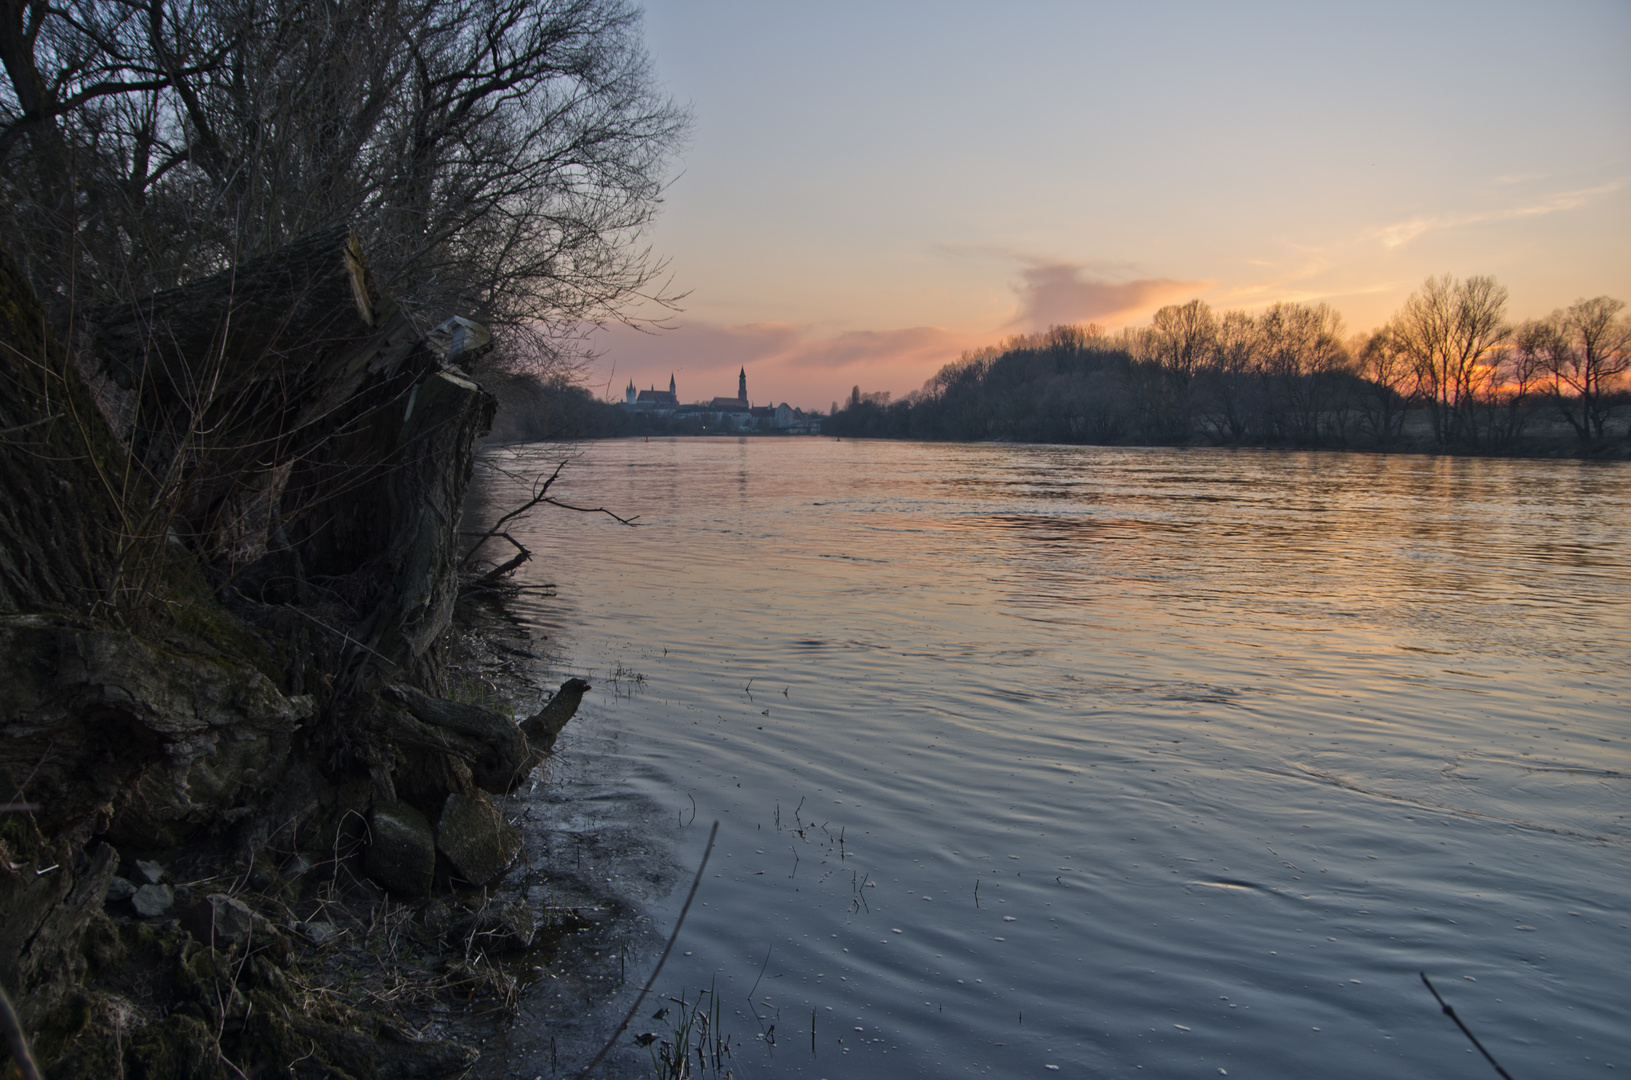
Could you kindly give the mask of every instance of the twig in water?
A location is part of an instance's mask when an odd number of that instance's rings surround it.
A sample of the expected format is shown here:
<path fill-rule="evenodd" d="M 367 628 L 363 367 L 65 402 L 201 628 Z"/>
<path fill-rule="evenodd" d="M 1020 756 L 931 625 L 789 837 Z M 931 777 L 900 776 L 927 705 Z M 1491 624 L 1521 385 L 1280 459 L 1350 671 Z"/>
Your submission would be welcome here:
<path fill-rule="evenodd" d="M 773 949 L 773 942 L 767 949 L 767 953 L 759 974 L 750 990 L 748 997 L 751 1005 L 752 996 L 760 982 L 767 967 L 770 956 Z"/>
<path fill-rule="evenodd" d="M 1445 1015 L 1452 1019 L 1464 1034 L 1504 1080 L 1513 1080 L 1510 1074 L 1503 1068 L 1457 1015 L 1454 1009 L 1443 1000 L 1424 972 L 1419 972 L 1421 979 L 1440 1006 Z"/>
<path fill-rule="evenodd" d="M 479 537 L 476 542 L 465 554 L 459 564 L 461 568 L 469 563 L 477 552 L 489 540 L 504 535 L 503 530 L 507 523 L 539 505 L 547 505 L 582 513 L 603 513 L 620 523 L 631 527 L 637 525 L 635 518 L 624 518 L 603 507 L 589 508 L 567 504 L 548 495 L 549 490 L 559 477 L 568 461 L 562 461 L 550 476 L 540 484 L 538 478 L 533 479 L 533 494 L 526 502 L 500 517 L 489 530 L 483 533 L 465 533 Z M 517 547 L 522 547 L 512 539 Z"/>
<path fill-rule="evenodd" d="M 692 885 L 678 917 L 676 924 L 655 967 L 627 1012 L 608 1040 L 597 1054 L 576 1076 L 575 1080 L 584 1080 L 601 1061 L 624 1032 L 658 977 L 676 941 L 701 882 L 720 823 L 716 820 L 711 828 L 709 837 Z"/>

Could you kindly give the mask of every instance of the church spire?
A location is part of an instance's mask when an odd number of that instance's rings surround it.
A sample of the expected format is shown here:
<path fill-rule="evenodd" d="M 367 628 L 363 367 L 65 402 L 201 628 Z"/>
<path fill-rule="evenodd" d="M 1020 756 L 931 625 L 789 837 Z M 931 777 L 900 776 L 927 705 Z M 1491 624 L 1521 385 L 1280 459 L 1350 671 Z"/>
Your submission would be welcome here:
<path fill-rule="evenodd" d="M 738 399 L 745 404 L 748 402 L 747 387 L 747 383 L 744 365 L 739 372 L 739 384 Z"/>

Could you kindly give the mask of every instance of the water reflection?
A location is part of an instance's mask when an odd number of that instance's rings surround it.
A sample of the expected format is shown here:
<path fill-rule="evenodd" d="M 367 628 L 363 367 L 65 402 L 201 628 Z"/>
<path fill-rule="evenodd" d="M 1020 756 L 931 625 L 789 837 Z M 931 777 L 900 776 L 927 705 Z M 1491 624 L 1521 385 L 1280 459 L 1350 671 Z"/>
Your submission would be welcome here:
<path fill-rule="evenodd" d="M 1463 1075 L 1466 1046 L 1419 988 L 1418 969 L 1441 975 L 1515 1075 L 1548 1075 L 1631 1062 L 1631 1043 L 1612 1005 L 1631 946 L 1621 896 L 1631 861 L 1627 815 L 1631 506 L 1625 466 L 1242 451 L 1115 450 L 759 439 L 595 444 L 563 479 L 566 495 L 642 515 L 633 532 L 569 514 L 536 519 L 527 538 L 562 594 L 527 610 L 573 673 L 640 672 L 641 692 L 590 699 L 565 753 L 615 764 L 677 830 L 667 850 L 683 864 L 713 817 L 722 821 L 719 851 L 671 972 L 672 989 L 715 986 L 738 1026 L 744 1072 L 797 1076 L 1008 1075 L 1053 1064 L 1076 1074 Z M 673 898 L 650 903 L 656 926 L 675 915 Z"/>

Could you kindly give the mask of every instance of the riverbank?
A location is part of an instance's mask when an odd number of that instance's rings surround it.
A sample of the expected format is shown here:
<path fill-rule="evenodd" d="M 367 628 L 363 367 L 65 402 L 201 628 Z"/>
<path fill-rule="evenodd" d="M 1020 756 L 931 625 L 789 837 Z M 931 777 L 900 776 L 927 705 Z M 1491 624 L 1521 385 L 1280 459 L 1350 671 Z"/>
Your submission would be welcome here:
<path fill-rule="evenodd" d="M 36 1058 L 51 1076 L 229 1077 L 277 1065 L 298 1076 L 431 1077 L 461 1073 L 476 1061 L 488 1018 L 514 1010 L 518 983 L 537 956 L 557 952 L 561 936 L 580 930 L 585 917 L 563 888 L 539 890 L 528 875 L 508 872 L 534 863 L 510 824 L 511 800 L 470 797 L 496 825 L 488 841 L 508 837 L 509 850 L 478 885 L 460 873 L 474 865 L 447 821 L 462 797 L 450 794 L 435 834 L 434 870 L 422 889 L 401 889 L 402 862 L 382 828 L 381 805 L 315 788 L 284 829 L 249 844 L 234 843 L 230 830 L 207 830 L 176 844 L 93 841 L 76 852 L 70 840 L 27 828 L 30 814 L 6 817 L 0 901 L 7 910 L 5 944 L 21 951 L 15 984 Z M 477 614 L 449 632 L 448 668 L 458 696 L 511 711 L 545 696 L 515 662 L 532 654 L 526 630 Z"/>
<path fill-rule="evenodd" d="M 10 386 L 0 411 L 0 889 L 0 979 L 41 1064 L 51 1076 L 228 1077 L 270 1069 L 314 1076 L 429 1077 L 467 1068 L 475 1049 L 446 1038 L 459 1015 L 513 1001 L 514 978 L 497 958 L 534 947 L 572 917 L 507 890 L 504 877 L 526 852 L 502 800 L 530 781 L 588 686 L 570 679 L 552 698 L 533 685 L 499 696 L 478 674 L 527 644 L 454 621 L 460 598 L 485 577 L 461 529 L 475 450 L 494 409 L 447 333 L 427 332 L 376 288 L 354 237 L 343 228 L 312 235 L 272 255 L 121 308 L 83 312 L 71 351 L 54 335 L 18 270 L 0 256 L 1 371 Z"/>

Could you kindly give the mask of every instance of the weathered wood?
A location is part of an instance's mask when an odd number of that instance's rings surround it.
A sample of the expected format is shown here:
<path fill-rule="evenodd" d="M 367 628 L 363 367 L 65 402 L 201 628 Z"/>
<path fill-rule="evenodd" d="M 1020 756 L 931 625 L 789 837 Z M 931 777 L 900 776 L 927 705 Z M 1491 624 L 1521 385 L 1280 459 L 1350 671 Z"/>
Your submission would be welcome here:
<path fill-rule="evenodd" d="M 458 539 L 463 502 L 473 468 L 475 439 L 490 426 L 495 403 L 475 382 L 443 370 L 415 386 L 407 404 L 387 482 L 375 492 L 375 519 L 390 532 L 375 574 L 383 586 L 376 595 L 370 615 L 359 625 L 359 635 L 374 649 L 403 665 L 423 653 L 450 623 L 457 596 Z"/>
<path fill-rule="evenodd" d="M 173 502 L 181 520 L 172 523 L 211 555 L 241 564 L 259 556 L 287 503 L 285 492 L 294 468 L 350 428 L 366 424 L 367 415 L 436 369 L 436 360 L 405 313 L 378 298 L 358 244 L 346 226 L 338 226 L 295 241 L 277 253 L 129 304 L 87 314 L 80 361 L 96 378 L 105 403 L 150 483 Z M 384 396 L 363 391 L 380 382 L 391 388 Z"/>
<path fill-rule="evenodd" d="M 515 790 L 540 760 L 518 726 L 506 716 L 479 706 L 432 697 L 409 686 L 393 685 L 382 691 L 383 699 L 408 711 L 413 724 L 398 716 L 393 722 L 399 737 L 416 745 L 453 754 L 469 763 L 477 786 L 500 795 Z"/>
<path fill-rule="evenodd" d="M 339 227 L 297 241 L 276 254 L 129 305 L 92 314 L 86 339 L 99 384 L 150 484 L 175 506 L 171 526 L 212 562 L 219 580 L 242 583 L 273 603 L 289 598 L 277 590 L 322 577 L 331 597 L 349 606 L 355 623 L 346 631 L 370 653 L 398 666 L 412 664 L 447 627 L 456 597 L 455 561 L 459 516 L 472 467 L 474 439 L 491 425 L 493 398 L 441 359 L 446 341 L 432 348 L 407 314 L 377 295 L 354 236 Z"/>
<path fill-rule="evenodd" d="M 582 678 L 571 678 L 562 684 L 558 691 L 542 709 L 521 723 L 520 728 L 529 743 L 535 750 L 546 753 L 551 752 L 559 733 L 575 715 L 584 694 L 593 687 Z"/>

